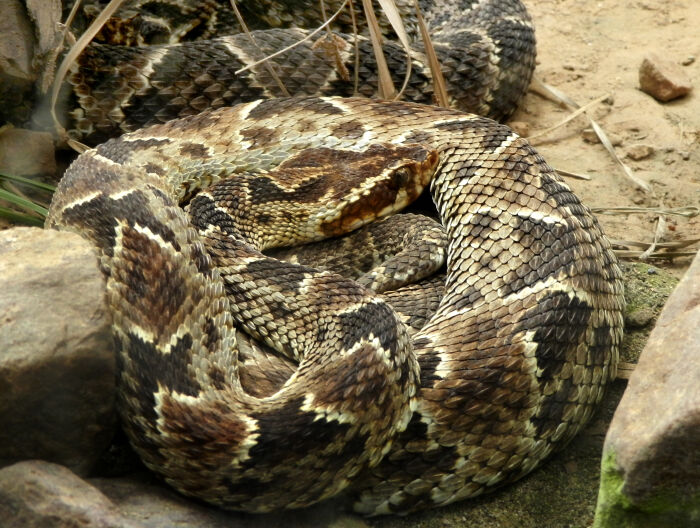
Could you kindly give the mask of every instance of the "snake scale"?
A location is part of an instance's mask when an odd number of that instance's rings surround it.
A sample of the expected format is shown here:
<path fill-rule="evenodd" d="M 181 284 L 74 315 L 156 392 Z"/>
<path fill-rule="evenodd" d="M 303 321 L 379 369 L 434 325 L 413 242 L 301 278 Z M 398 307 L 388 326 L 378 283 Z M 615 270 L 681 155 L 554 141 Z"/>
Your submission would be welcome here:
<path fill-rule="evenodd" d="M 129 441 L 148 467 L 181 492 L 229 509 L 262 512 L 307 506 L 347 490 L 355 497 L 355 510 L 367 514 L 407 512 L 473 497 L 527 474 L 554 450 L 566 444 L 587 422 L 615 371 L 622 330 L 622 283 L 615 257 L 595 218 L 533 148 L 506 126 L 477 115 L 415 103 L 311 96 L 258 100 L 262 92 L 253 90 L 255 100 L 227 108 L 227 98 L 196 115 L 167 120 L 110 140 L 79 156 L 58 184 L 46 226 L 79 232 L 96 246 L 112 313 L 119 368 L 118 407 Z M 400 286 L 402 280 L 415 272 L 414 261 L 402 264 L 401 257 L 421 255 L 441 265 L 440 251 L 403 248 L 358 283 L 333 272 L 273 258 L 262 252 L 278 246 L 319 240 L 353 230 L 365 237 L 371 220 L 390 215 L 415 199 L 428 185 L 446 236 L 444 293 L 415 328 L 390 306 L 421 286 Z M 523 8 L 516 0 L 483 0 L 459 8 L 501 29 L 489 32 L 475 22 L 443 46 L 489 39 L 500 54 L 506 41 L 492 38 L 504 27 L 530 27 Z M 241 343 L 246 334 L 274 349 L 294 369 L 282 374 L 246 370 Z M 74 129 L 98 139 L 112 124 L 103 126 L 103 112 Z M 165 88 L 144 74 L 132 91 L 116 93 L 123 102 L 145 91 Z M 170 48 L 156 48 L 149 63 L 135 63 L 153 79 Z M 386 274 L 390 291 L 381 296 L 366 288 L 378 282 Z M 111 119 L 130 130 L 138 120 L 116 114 L 111 106 Z M 416 238 L 442 245 L 429 225 Z M 482 92 L 492 108 L 497 88 Z M 498 53 L 487 66 L 499 70 Z M 85 104 L 74 115 L 90 115 Z M 256 390 L 256 380 L 273 388 Z"/>

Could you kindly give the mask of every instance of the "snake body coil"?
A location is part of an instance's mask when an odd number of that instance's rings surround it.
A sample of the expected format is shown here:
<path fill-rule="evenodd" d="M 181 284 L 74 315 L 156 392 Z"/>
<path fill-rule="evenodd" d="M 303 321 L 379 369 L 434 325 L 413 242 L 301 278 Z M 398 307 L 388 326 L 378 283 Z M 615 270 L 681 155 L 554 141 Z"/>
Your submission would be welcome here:
<path fill-rule="evenodd" d="M 293 97 L 249 102 L 155 125 L 115 138 L 81 155 L 68 169 L 54 196 L 46 226 L 77 231 L 95 244 L 106 280 L 119 357 L 119 409 L 128 438 L 147 466 L 183 493 L 227 508 L 257 512 L 308 506 L 348 488 L 356 495 L 356 510 L 369 514 L 410 511 L 475 496 L 526 474 L 555 449 L 570 440 L 588 420 L 615 371 L 622 331 L 622 288 L 620 271 L 608 242 L 591 213 L 524 139 L 489 118 L 419 104 L 351 98 Z M 260 251 L 287 241 L 299 243 L 336 235 L 393 212 L 413 200 L 428 183 L 447 238 L 444 296 L 412 336 L 386 301 L 356 283 L 331 272 L 274 260 Z M 474 23 L 461 33 L 442 21 L 453 37 L 444 47 L 486 36 L 495 50 L 485 68 L 498 70 L 507 37 L 496 39 L 478 24 L 480 17 L 492 21 L 491 28 L 530 27 L 518 1 L 474 2 Z M 248 391 L 238 342 L 244 332 L 298 364 L 293 373 L 280 374 L 274 391 Z M 122 87 L 121 108 L 145 108 L 167 90 L 169 79 L 155 81 L 167 52 L 155 50 Z M 83 99 L 76 129 L 95 138 L 140 125 L 140 121 L 108 104 L 91 114 Z M 175 94 L 169 109 L 197 106 Z M 147 91 L 156 98 L 138 107 L 137 101 Z M 215 107 L 231 102 L 218 92 Z M 394 276 L 406 275 L 407 266 L 394 269 Z M 222 188 L 233 192 L 221 205 Z M 493 4 L 510 9 L 494 15 Z M 198 83 L 191 78 L 176 89 Z"/>

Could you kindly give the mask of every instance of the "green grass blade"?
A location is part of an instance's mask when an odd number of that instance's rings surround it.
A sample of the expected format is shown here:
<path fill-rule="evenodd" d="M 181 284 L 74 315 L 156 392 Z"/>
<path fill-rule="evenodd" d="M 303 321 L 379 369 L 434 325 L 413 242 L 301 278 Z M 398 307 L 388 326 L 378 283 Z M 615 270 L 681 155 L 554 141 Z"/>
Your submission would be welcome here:
<path fill-rule="evenodd" d="M 48 213 L 47 209 L 26 199 L 16 195 L 3 189 L 0 189 L 0 199 L 1 199 L 15 205 L 38 214 L 42 216 L 42 217 L 46 217 Z"/>
<path fill-rule="evenodd" d="M 43 227 L 45 222 L 42 219 L 2 207 L 0 207 L 0 218 L 3 218 L 13 223 L 19 223 L 32 226 Z"/>
<path fill-rule="evenodd" d="M 36 188 L 44 190 L 51 192 L 55 192 L 55 186 L 50 185 L 27 178 L 24 177 L 0 173 L 0 179 L 5 179 L 13 181 L 27 185 Z"/>

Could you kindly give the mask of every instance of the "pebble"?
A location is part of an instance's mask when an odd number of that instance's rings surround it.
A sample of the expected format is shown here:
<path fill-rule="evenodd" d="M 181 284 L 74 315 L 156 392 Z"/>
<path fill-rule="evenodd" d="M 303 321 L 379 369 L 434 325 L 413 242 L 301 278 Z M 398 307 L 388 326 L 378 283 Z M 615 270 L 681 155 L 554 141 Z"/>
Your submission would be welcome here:
<path fill-rule="evenodd" d="M 666 102 L 687 95 L 692 89 L 690 79 L 686 72 L 677 64 L 654 53 L 648 53 L 643 60 L 639 70 L 639 77 L 640 89 L 644 92 L 650 95 L 659 101 Z"/>
<path fill-rule="evenodd" d="M 652 146 L 644 144 L 636 144 L 628 147 L 626 151 L 626 156 L 631 159 L 637 161 L 642 160 L 648 158 L 654 154 L 655 150 Z"/>
<path fill-rule="evenodd" d="M 582 136 L 585 142 L 594 144 L 601 142 L 598 136 L 592 128 L 587 128 L 582 131 Z M 622 145 L 623 141 L 622 137 L 617 134 L 613 133 L 606 132 L 608 138 L 613 146 L 618 146 Z"/>
<path fill-rule="evenodd" d="M 625 322 L 627 327 L 632 328 L 645 328 L 651 323 L 654 318 L 654 313 L 651 309 L 647 308 L 641 308 L 630 313 L 625 316 Z"/>

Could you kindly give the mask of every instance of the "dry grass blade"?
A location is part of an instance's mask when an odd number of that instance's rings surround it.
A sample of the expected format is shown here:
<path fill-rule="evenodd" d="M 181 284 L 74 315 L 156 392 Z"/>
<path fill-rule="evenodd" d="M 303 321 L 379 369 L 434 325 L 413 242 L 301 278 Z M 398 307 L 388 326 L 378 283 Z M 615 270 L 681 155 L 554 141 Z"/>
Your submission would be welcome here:
<path fill-rule="evenodd" d="M 680 249 L 685 248 L 693 244 L 700 242 L 700 238 L 692 238 L 688 239 L 669 242 L 659 242 L 656 244 L 657 248 L 666 249 Z M 615 239 L 610 239 L 611 244 L 618 246 L 623 246 L 643 248 L 648 248 L 651 243 L 639 241 Z"/>
<path fill-rule="evenodd" d="M 68 146 L 80 154 L 90 149 L 88 146 L 78 141 L 71 138 L 67 138 L 66 142 L 67 142 Z"/>
<path fill-rule="evenodd" d="M 534 139 L 545 135 L 565 125 L 583 113 L 610 97 L 610 94 L 606 94 L 580 107 L 575 110 L 564 119 L 558 123 L 554 125 L 527 137 L 528 141 L 532 141 Z"/>
<path fill-rule="evenodd" d="M 414 0 L 414 4 L 416 15 L 422 38 L 429 67 L 432 75 L 434 92 L 437 105 L 444 107 L 449 107 L 449 99 L 444 78 L 442 74 L 441 68 L 436 54 L 426 25 L 418 4 L 417 0 Z"/>
<path fill-rule="evenodd" d="M 649 247 L 638 257 L 641 260 L 646 260 L 653 253 L 654 253 L 658 243 L 662 238 L 666 230 L 666 221 L 664 215 L 659 215 L 657 218 L 657 223 L 655 231 L 653 240 Z"/>
<path fill-rule="evenodd" d="M 395 98 L 399 99 L 402 95 L 409 81 L 412 69 L 412 61 L 410 53 L 410 45 L 403 21 L 399 12 L 395 4 L 394 0 L 377 0 L 398 37 L 406 53 L 406 72 L 402 86 Z"/>
<path fill-rule="evenodd" d="M 77 14 L 79 8 L 82 3 L 82 0 L 77 0 L 74 4 L 64 24 L 62 35 L 62 40 L 59 44 L 59 46 L 62 46 L 65 40 L 69 38 L 69 42 L 72 46 L 76 42 L 70 30 L 74 19 Z"/>
<path fill-rule="evenodd" d="M 667 259 L 681 257 L 693 257 L 697 252 L 697 250 L 683 251 L 678 251 L 700 242 L 700 238 L 682 240 L 670 242 L 658 242 L 652 243 L 637 241 L 610 239 L 611 243 L 619 248 L 614 250 L 615 254 L 620 258 L 639 259 L 648 259 L 652 258 Z M 618 247 L 625 247 L 629 249 L 621 249 Z M 635 250 L 630 248 L 641 248 Z"/>
<path fill-rule="evenodd" d="M 571 178 L 576 179 L 590 181 L 591 177 L 585 174 L 578 173 L 574 173 L 572 172 L 559 169 L 555 169 L 556 172 L 562 176 Z"/>
<path fill-rule="evenodd" d="M 586 115 L 591 125 L 603 145 L 615 161 L 622 169 L 627 178 L 637 187 L 647 192 L 652 192 L 651 186 L 635 176 L 630 168 L 620 159 L 607 135 L 599 125 L 587 113 Z M 568 106 L 579 110 L 580 105 L 554 87 L 545 84 L 536 77 L 534 77 L 530 87 L 530 90 L 562 106 Z"/>
<path fill-rule="evenodd" d="M 392 99 L 396 96 L 397 92 L 394 86 L 383 52 L 381 30 L 380 30 L 371 0 L 362 0 L 363 7 L 368 26 L 378 72 L 378 94 L 381 99 Z"/>
<path fill-rule="evenodd" d="M 624 207 L 594 207 L 590 209 L 597 214 L 608 214 L 612 215 L 625 214 L 653 214 L 673 216 L 679 216 L 687 218 L 692 218 L 700 214 L 700 208 L 693 206 L 685 206 L 687 207 L 673 208 L 669 209 L 663 208 Z"/>
<path fill-rule="evenodd" d="M 260 49 L 252 34 L 248 28 L 238 8 L 235 0 L 230 0 L 230 3 L 239 22 L 245 34 L 256 49 L 260 50 Z M 264 62 L 266 68 L 279 87 L 284 96 L 290 96 L 290 95 L 276 71 L 274 69 L 271 63 L 268 62 L 268 58 L 261 62 Z"/>
<path fill-rule="evenodd" d="M 697 254 L 697 250 L 695 251 L 680 251 L 656 252 L 646 255 L 645 260 L 652 259 L 670 259 L 684 257 L 693 257 Z M 630 250 L 614 250 L 615 255 L 619 258 L 632 259 L 640 259 L 643 252 Z"/>
<path fill-rule="evenodd" d="M 304 42 L 312 38 L 331 24 L 342 11 L 348 3 L 349 0 L 345 0 L 338 10 L 325 22 L 302 39 L 295 43 L 273 53 L 234 72 L 237 76 L 241 73 L 268 61 L 286 52 Z M 242 18 L 238 19 L 254 44 L 254 40 L 252 35 L 245 24 Z M 237 8 L 234 8 L 239 15 Z M 235 5 L 234 1 L 231 5 Z"/>
<path fill-rule="evenodd" d="M 50 113 L 55 126 L 57 133 L 62 140 L 67 140 L 67 135 L 65 130 L 59 122 L 55 113 L 55 108 L 61 86 L 69 69 L 84 49 L 92 40 L 106 22 L 125 0 L 111 0 L 71 48 L 62 61 L 58 69 L 51 88 L 50 109 Z"/>
<path fill-rule="evenodd" d="M 351 0 L 349 5 L 349 9 L 353 28 L 354 44 L 354 64 L 353 87 L 353 95 L 357 95 L 359 92 L 359 68 L 360 64 L 359 49 L 359 35 L 356 18 L 354 4 Z"/>

